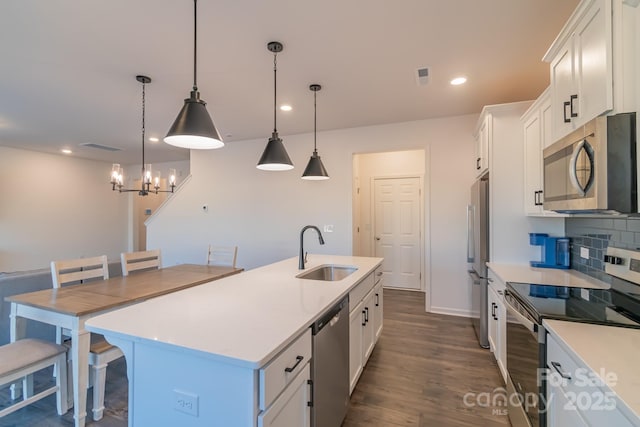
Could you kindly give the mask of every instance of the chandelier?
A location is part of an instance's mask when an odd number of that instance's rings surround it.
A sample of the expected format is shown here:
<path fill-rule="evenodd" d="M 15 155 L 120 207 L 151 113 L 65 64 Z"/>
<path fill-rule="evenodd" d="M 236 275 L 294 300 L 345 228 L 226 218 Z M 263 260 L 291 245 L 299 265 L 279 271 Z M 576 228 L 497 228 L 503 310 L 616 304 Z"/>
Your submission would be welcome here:
<path fill-rule="evenodd" d="M 159 171 L 153 174 L 151 164 L 145 164 L 145 109 L 146 105 L 145 92 L 146 84 L 151 83 L 151 78 L 139 74 L 135 79 L 142 84 L 142 164 L 141 187 L 136 189 L 124 189 L 124 176 L 123 169 L 120 165 L 116 163 L 112 165 L 111 178 L 112 190 L 117 191 L 121 193 L 126 192 L 137 192 L 141 196 L 146 196 L 151 193 L 157 194 L 163 192 L 173 193 L 176 185 L 176 169 L 172 168 L 169 171 L 168 185 L 171 190 L 160 190 L 161 175 Z"/>

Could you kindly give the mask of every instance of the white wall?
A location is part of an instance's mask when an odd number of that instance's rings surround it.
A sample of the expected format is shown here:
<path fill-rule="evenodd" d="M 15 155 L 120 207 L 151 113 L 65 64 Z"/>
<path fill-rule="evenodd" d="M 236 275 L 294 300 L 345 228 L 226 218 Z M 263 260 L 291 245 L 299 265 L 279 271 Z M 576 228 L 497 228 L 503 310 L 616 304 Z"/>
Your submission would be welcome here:
<path fill-rule="evenodd" d="M 127 248 L 127 198 L 111 190 L 109 179 L 111 164 L 58 155 L 47 154 L 4 147 L 0 147 L 0 180 L 2 184 L 0 192 L 0 270 L 5 272 L 47 268 L 52 260 L 100 255 L 105 254 L 112 260 L 118 259 L 119 253 Z"/>
<path fill-rule="evenodd" d="M 352 254 L 352 154 L 357 153 L 424 149 L 429 151 L 430 164 L 426 167 L 431 189 L 424 189 L 431 197 L 425 199 L 425 211 L 429 212 L 431 235 L 425 238 L 431 246 L 431 302 L 434 307 L 465 313 L 471 309 L 468 295 L 465 251 L 466 239 L 466 208 L 469 198 L 469 188 L 473 180 L 473 131 L 478 115 L 463 116 L 324 132 L 318 133 L 318 150 L 332 179 L 324 182 L 309 182 L 299 179 L 313 148 L 313 134 L 282 137 L 296 168 L 292 171 L 275 173 L 256 170 L 255 165 L 265 146 L 269 132 L 265 131 L 265 139 L 233 142 L 219 150 L 191 151 L 191 181 L 148 222 L 148 248 L 162 248 L 164 265 L 186 262 L 203 262 L 206 258 L 206 248 L 209 243 L 239 246 L 238 265 L 248 269 L 298 255 L 299 230 L 306 224 L 333 224 L 336 232 L 325 235 L 326 246 L 320 247 L 312 231 L 306 235 L 305 248 L 311 253 Z M 205 214 L 200 207 L 206 203 L 210 210 Z"/>

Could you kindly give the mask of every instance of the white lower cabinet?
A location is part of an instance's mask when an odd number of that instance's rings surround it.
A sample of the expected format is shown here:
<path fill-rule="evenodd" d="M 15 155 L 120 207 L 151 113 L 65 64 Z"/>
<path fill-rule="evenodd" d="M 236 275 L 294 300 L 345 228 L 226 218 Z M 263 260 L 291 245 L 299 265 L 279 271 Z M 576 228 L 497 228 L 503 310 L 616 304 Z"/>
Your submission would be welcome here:
<path fill-rule="evenodd" d="M 507 377 L 506 354 L 506 307 L 504 301 L 504 295 L 505 284 L 489 269 L 489 275 L 490 281 L 488 287 L 488 335 L 490 348 L 493 353 L 504 381 L 506 384 Z"/>
<path fill-rule="evenodd" d="M 310 407 L 307 403 L 311 401 L 310 368 L 309 362 L 304 368 L 267 410 L 261 413 L 258 417 L 258 427 L 310 427 L 311 421 Z"/>
<path fill-rule="evenodd" d="M 380 266 L 350 292 L 350 325 L 349 329 L 350 337 L 350 361 L 349 366 L 350 378 L 350 392 L 352 392 L 370 356 L 381 333 L 383 325 L 383 299 L 382 280 L 376 273 L 380 270 Z"/>
<path fill-rule="evenodd" d="M 609 386 L 599 379 L 598 374 L 585 365 L 577 355 L 561 344 L 562 341 L 551 334 L 547 334 L 547 423 L 548 427 L 565 427 L 582 426 L 597 427 L 604 426 L 631 427 L 637 424 L 629 420 L 619 409 L 620 405 L 618 399 Z"/>
<path fill-rule="evenodd" d="M 350 349 L 349 354 L 350 361 L 349 365 L 350 379 L 350 392 L 352 392 L 363 369 L 364 363 L 362 356 L 363 340 L 363 327 L 365 324 L 364 312 L 362 309 L 364 306 L 364 301 L 361 301 L 350 313 L 350 325 L 349 329 L 350 337 Z"/>

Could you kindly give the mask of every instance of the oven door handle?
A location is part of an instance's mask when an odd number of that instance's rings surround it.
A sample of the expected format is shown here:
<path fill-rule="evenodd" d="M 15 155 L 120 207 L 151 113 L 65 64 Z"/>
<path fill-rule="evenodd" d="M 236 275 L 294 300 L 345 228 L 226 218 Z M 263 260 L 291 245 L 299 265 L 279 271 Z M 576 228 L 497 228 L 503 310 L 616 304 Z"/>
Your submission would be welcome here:
<path fill-rule="evenodd" d="M 523 325 L 532 333 L 535 334 L 538 332 L 538 325 L 523 315 L 511 304 L 505 299 L 505 303 L 508 309 L 510 309 L 511 314 Z"/>

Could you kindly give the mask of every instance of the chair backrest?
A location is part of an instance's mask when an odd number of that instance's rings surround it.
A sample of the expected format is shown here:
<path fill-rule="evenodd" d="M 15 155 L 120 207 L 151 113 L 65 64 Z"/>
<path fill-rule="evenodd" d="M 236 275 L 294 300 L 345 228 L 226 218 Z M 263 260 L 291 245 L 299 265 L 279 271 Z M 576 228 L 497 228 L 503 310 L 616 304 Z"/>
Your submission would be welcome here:
<path fill-rule="evenodd" d="M 121 264 L 123 276 L 128 276 L 130 272 L 141 270 L 146 270 L 154 268 L 160 268 L 161 264 L 161 252 L 159 248 L 155 250 L 141 251 L 135 252 L 121 253 Z"/>
<path fill-rule="evenodd" d="M 237 246 L 232 246 L 228 247 L 209 245 L 207 261 L 207 265 L 236 267 L 237 250 Z"/>
<path fill-rule="evenodd" d="M 58 288 L 64 284 L 84 281 L 90 279 L 100 278 L 105 280 L 109 278 L 108 264 L 106 255 L 94 257 L 51 262 L 51 271 L 53 287 Z"/>

